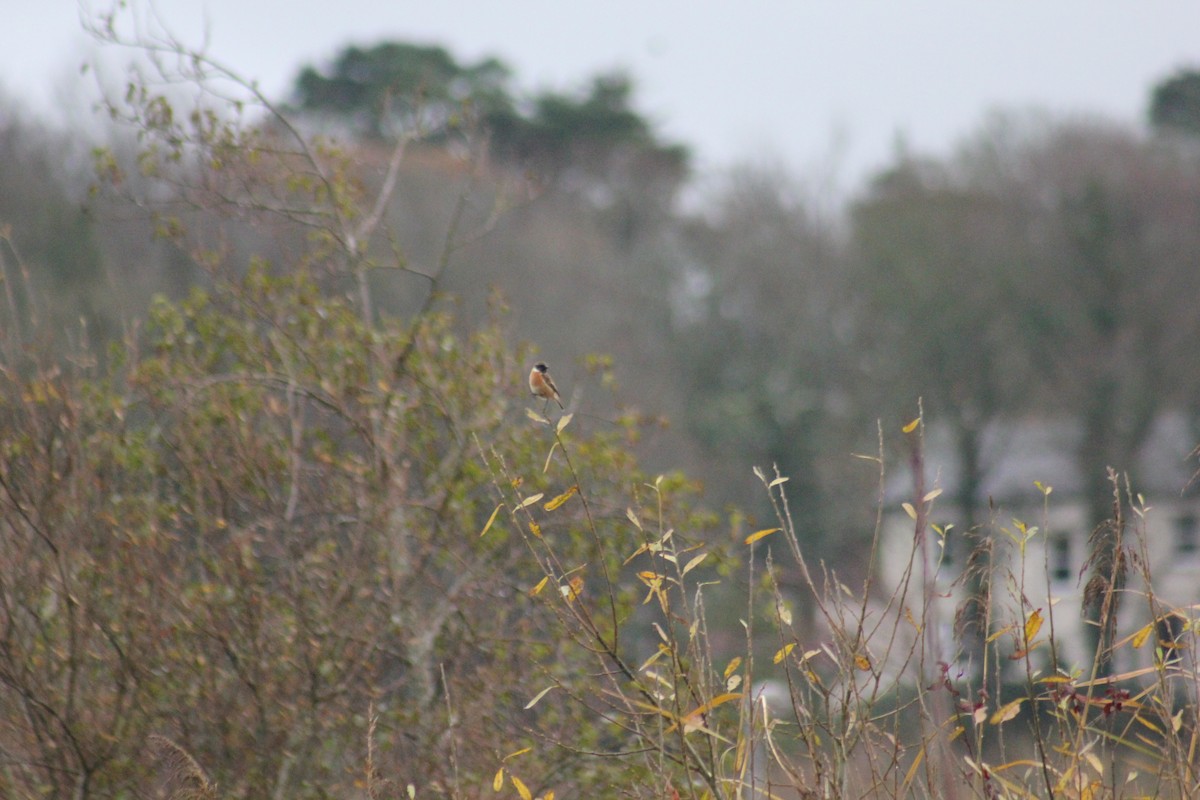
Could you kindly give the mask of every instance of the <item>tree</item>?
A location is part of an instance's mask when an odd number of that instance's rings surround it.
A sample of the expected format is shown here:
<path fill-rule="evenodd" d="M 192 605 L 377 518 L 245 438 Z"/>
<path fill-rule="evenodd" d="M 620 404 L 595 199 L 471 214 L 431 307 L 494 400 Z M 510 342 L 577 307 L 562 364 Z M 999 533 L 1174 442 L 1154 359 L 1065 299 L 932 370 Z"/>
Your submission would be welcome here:
<path fill-rule="evenodd" d="M 1128 470 L 1155 421 L 1165 412 L 1190 408 L 1200 380 L 1191 345 L 1200 329 L 1186 296 L 1196 280 L 1195 264 L 1200 250 L 1200 163 L 1182 151 L 1145 142 L 1120 129 L 1064 125 L 1031 142 L 1014 174 L 1024 203 L 1040 197 L 1050 212 L 1025 234 L 1028 241 L 1039 243 L 1026 283 L 1026 329 L 1030 335 L 1030 351 L 1045 379 L 1056 387 L 1058 400 L 1080 427 L 1075 458 L 1090 522 L 1097 535 L 1096 578 L 1106 583 L 1121 554 L 1114 551 L 1119 533 L 1113 530 L 1113 488 L 1106 469 Z M 1099 595 L 1092 584 L 1090 616 L 1096 619 Z M 1106 654 L 1112 639 L 1100 636 L 1099 653 Z"/>
<path fill-rule="evenodd" d="M 1194 262 L 1200 250 L 1200 165 L 1184 151 L 1108 125 L 1001 117 L 966 144 L 954 160 L 896 168 L 856 212 L 856 245 L 877 274 L 858 283 L 874 301 L 865 319 L 878 329 L 890 374 L 927 398 L 932 417 L 952 420 L 964 466 L 957 503 L 962 518 L 972 520 L 970 509 L 984 506 L 978 490 L 986 465 L 978 462 L 980 435 L 989 423 L 1029 412 L 1075 427 L 1074 459 L 1090 527 L 1111 534 L 1113 491 L 1107 468 L 1130 468 L 1154 421 L 1166 411 L 1189 407 L 1199 378 L 1188 342 L 1200 329 L 1184 298 L 1195 281 Z M 1114 536 L 1100 536 L 1096 550 L 1102 574 L 1119 560 Z"/>
<path fill-rule="evenodd" d="M 541 185 L 579 198 L 609 218 L 613 234 L 628 253 L 659 230 L 672 210 L 675 196 L 687 174 L 689 152 L 681 145 L 661 141 L 648 120 L 632 108 L 633 81 L 622 73 L 596 76 L 581 93 L 542 92 L 519 104 L 508 87 L 510 71 L 499 59 L 487 58 L 474 65 L 462 65 L 443 48 L 390 41 L 365 50 L 353 46 L 343 50 L 325 75 L 311 66 L 301 69 L 293 90 L 295 109 L 303 115 L 341 123 L 354 133 L 378 139 L 403 132 L 433 142 L 455 129 L 483 131 L 488 137 L 490 154 L 501 164 L 534 174 Z"/>
<path fill-rule="evenodd" d="M 1018 222 L 992 187 L 975 183 L 964 165 L 904 157 L 877 178 L 868 193 L 852 207 L 852 278 L 857 311 L 857 345 L 865 354 L 863 379 L 873 387 L 871 397 L 881 404 L 894 430 L 915 415 L 918 401 L 934 432 L 947 432 L 955 459 L 955 474 L 941 476 L 953 511 L 953 527 L 942 537 L 940 554 L 962 568 L 968 582 L 967 601 L 957 614 L 957 642 L 978 676 L 985 671 L 986 607 L 978 538 L 983 537 L 989 500 L 984 486 L 999 456 L 994 445 L 997 422 L 1018 419 L 1029 406 L 1029 366 L 1020 342 L 1020 317 L 1015 308 L 1023 248 L 1014 241 Z M 912 453 L 914 467 L 924 471 L 923 454 Z"/>
<path fill-rule="evenodd" d="M 83 144 L 38 122 L 26 119 L 13 106 L 0 109 L 0 240 L 0 265 L 5 266 L 9 297 L 39 305 L 38 313 L 48 314 L 59 327 L 77 328 L 82 319 L 100 341 L 115 333 L 119 325 L 94 220 L 87 215 L 84 206 L 86 184 L 90 178 Z M 42 294 L 51 294 L 56 302 L 40 308 Z M 19 268 L 27 270 L 28 283 L 22 282 Z"/>
<path fill-rule="evenodd" d="M 1200 136 L 1200 70 L 1181 70 L 1172 76 L 1160 82 L 1153 88 L 1150 102 L 1149 115 L 1150 123 L 1155 129 L 1180 133 L 1191 136 Z"/>
<path fill-rule="evenodd" d="M 354 46 L 344 48 L 325 73 L 309 65 L 301 69 L 294 86 L 294 104 L 298 111 L 335 117 L 355 132 L 382 140 L 405 132 L 420 131 L 427 135 L 446 133 L 450 121 L 461 117 L 466 106 L 481 120 L 505 120 L 513 117 L 513 102 L 508 92 L 509 68 L 496 58 L 486 58 L 473 65 L 461 64 L 443 47 L 387 41 L 367 49 Z"/>
<path fill-rule="evenodd" d="M 534 98 L 532 113 L 495 138 L 498 153 L 512 163 L 531 169 L 554 185 L 559 191 L 579 197 L 604 214 L 616 240 L 628 254 L 661 231 L 673 212 L 675 198 L 688 173 L 689 153 L 685 146 L 660 140 L 649 121 L 632 108 L 634 83 L 627 75 L 617 73 L 595 77 L 585 91 L 573 95 L 547 92 Z"/>
<path fill-rule="evenodd" d="M 683 420 L 716 462 L 777 467 L 788 479 L 789 497 L 804 523 L 807 541 L 821 553 L 832 556 L 855 527 L 843 506 L 840 510 L 832 487 L 852 485 L 842 471 L 851 416 L 837 398 L 845 396 L 848 353 L 844 336 L 851 322 L 841 249 L 831 225 L 800 181 L 775 166 L 748 166 L 735 170 L 711 201 L 710 210 L 686 229 L 684 269 L 677 286 L 675 369 L 687 391 Z M 749 495 L 746 472 L 719 471 L 709 479 L 735 497 Z"/>
<path fill-rule="evenodd" d="M 350 156 L 279 125 L 246 124 L 213 108 L 181 109 L 142 83 L 109 109 L 143 134 L 137 162 L 153 190 L 133 199 L 158 207 L 159 231 L 190 255 L 207 280 L 179 302 L 159 297 L 104 365 L 82 349 L 59 361 L 22 346 L 18 320 L 6 313 L 0 374 L 0 522 L 7 547 L 0 563 L 0 735 L 7 764 L 0 781 L 5 795 L 85 798 L 139 793 L 148 771 L 143 743 L 167 741 L 166 752 L 187 755 L 189 776 L 231 798 L 349 794 L 363 772 L 351 742 L 366 736 L 388 754 L 385 765 L 367 758 L 367 785 L 381 768 L 443 795 L 488 782 L 516 741 L 532 745 L 524 768 L 584 795 L 603 795 L 653 774 L 641 758 L 599 772 L 582 752 L 623 744 L 628 729 L 602 721 L 587 704 L 618 705 L 587 685 L 599 659 L 619 696 L 637 679 L 618 628 L 630 613 L 632 587 L 612 577 L 644 538 L 628 517 L 642 510 L 630 487 L 654 486 L 652 518 L 664 525 L 681 507 L 668 495 L 681 481 L 650 481 L 623 450 L 636 431 L 623 421 L 596 431 L 524 414 L 526 350 L 514 345 L 498 311 L 472 324 L 459 324 L 440 302 L 441 270 L 429 271 L 414 311 L 402 317 L 379 307 L 370 276 L 412 269 L 396 252 L 376 247 L 398 177 L 367 187 Z M 213 71 L 254 95 L 255 89 L 198 54 L 167 44 L 185 79 L 202 89 Z M 479 232 L 460 199 L 447 212 L 442 236 L 448 253 Z M 129 189 L 119 157 L 101 152 L 99 161 L 118 192 Z M 567 692 L 531 707 L 533 688 L 550 679 Z M 625 704 L 625 718 L 652 736 L 661 724 L 643 725 Z M 254 249 L 265 239 L 275 243 L 277 259 Z M 406 157 L 402 140 L 390 165 Z"/>
<path fill-rule="evenodd" d="M 974 529 L 987 502 L 981 491 L 991 465 L 984 453 L 984 437 L 998 419 L 1019 417 L 1030 396 L 1022 388 L 1029 375 L 1022 348 L 1018 346 L 1020 319 L 1016 309 L 1016 282 L 1021 271 L 1022 247 L 1014 241 L 1017 220 L 1011 219 L 1004 201 L 990 187 L 975 185 L 959 165 L 904 158 L 876 179 L 870 191 L 853 206 L 853 283 L 858 300 L 859 346 L 866 354 L 867 374 L 891 419 L 912 414 L 919 397 L 929 417 L 950 428 L 959 470 L 953 481 L 953 501 L 961 530 Z"/>

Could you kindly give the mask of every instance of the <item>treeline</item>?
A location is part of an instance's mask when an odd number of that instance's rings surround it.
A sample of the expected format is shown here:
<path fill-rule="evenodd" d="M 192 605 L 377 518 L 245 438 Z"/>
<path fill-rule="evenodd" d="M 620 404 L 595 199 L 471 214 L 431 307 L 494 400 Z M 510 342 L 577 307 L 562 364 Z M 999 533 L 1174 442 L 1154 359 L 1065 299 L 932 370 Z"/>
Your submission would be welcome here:
<path fill-rule="evenodd" d="M 1083 427 L 1077 461 L 1094 523 L 1107 513 L 1106 465 L 1130 464 L 1155 418 L 1166 410 L 1192 415 L 1199 368 L 1188 352 L 1197 322 L 1187 308 L 1195 282 L 1200 181 L 1194 143 L 1194 73 L 1181 72 L 1148 92 L 1150 126 L 1143 129 L 1097 120 L 1028 113 L 996 115 L 945 156 L 901 152 L 843 207 L 833 206 L 813 181 L 773 164 L 753 163 L 730 170 L 705 193 L 692 214 L 678 207 L 690 178 L 687 146 L 663 140 L 633 105 L 633 84 L 624 75 L 597 76 L 576 92 L 523 93 L 497 58 L 464 65 L 441 47 L 389 43 L 345 48 L 327 65 L 301 68 L 290 98 L 274 98 L 289 124 L 340 142 L 364 186 L 378 186 L 388 173 L 392 142 L 412 145 L 396 172 L 395 198 L 369 246 L 400 258 L 402 269 L 374 271 L 378 309 L 404 315 L 424 306 L 431 290 L 456 299 L 468 319 L 484 313 L 493 288 L 512 306 L 514 332 L 537 345 L 569 387 L 583 384 L 590 354 L 612 355 L 623 402 L 672 424 L 642 444 L 645 458 L 704 478 L 714 499 L 746 504 L 754 488 L 744 464 L 779 464 L 821 540 L 852 541 L 860 523 L 841 501 L 859 494 L 861 472 L 846 454 L 874 449 L 874 419 L 900 420 L 923 398 L 931 420 L 949 428 L 964 473 L 956 502 L 969 526 L 989 465 L 980 440 L 996 421 L 1048 417 Z M 163 288 L 176 296 L 204 278 L 185 242 L 147 236 L 146 225 L 207 212 L 223 198 L 187 186 L 154 201 L 159 221 L 149 222 L 114 195 L 82 196 L 93 177 L 69 137 L 13 117 L 4 134 L 6 185 L 25 188 L 4 192 L 10 234 L 65 321 L 83 316 L 110 337 Z M 291 258 L 283 240 L 258 228 L 226 239 L 227 255 L 245 261 L 253 253 L 282 266 Z M 446 210 L 461 196 L 456 233 L 470 232 L 445 259 Z M 121 195 L 139 182 L 171 182 L 123 169 Z M 479 156 L 467 173 L 459 157 L 473 147 Z M 115 143 L 104 158 L 133 145 Z"/>

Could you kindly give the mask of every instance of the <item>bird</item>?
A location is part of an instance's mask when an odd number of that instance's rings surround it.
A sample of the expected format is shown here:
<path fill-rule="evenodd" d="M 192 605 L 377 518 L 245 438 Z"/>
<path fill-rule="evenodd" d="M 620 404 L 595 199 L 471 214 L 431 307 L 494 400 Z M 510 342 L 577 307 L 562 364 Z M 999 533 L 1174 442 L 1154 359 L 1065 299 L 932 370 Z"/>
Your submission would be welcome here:
<path fill-rule="evenodd" d="M 536 397 L 542 398 L 548 401 L 552 399 L 559 405 L 560 409 L 564 409 L 559 392 L 553 380 L 549 374 L 547 365 L 541 361 L 534 365 L 529 375 L 529 386 L 531 394 Z"/>

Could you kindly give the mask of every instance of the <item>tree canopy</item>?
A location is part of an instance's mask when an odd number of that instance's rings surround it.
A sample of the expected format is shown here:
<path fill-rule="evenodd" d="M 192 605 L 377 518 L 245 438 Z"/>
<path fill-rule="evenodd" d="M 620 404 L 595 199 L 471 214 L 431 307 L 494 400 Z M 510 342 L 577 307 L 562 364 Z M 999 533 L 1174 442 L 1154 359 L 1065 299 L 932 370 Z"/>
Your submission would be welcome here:
<path fill-rule="evenodd" d="M 666 175 L 674 186 L 686 176 L 688 153 L 686 146 L 661 140 L 650 121 L 633 107 L 634 84 L 630 76 L 620 73 L 596 75 L 581 92 L 544 91 L 522 94 L 511 85 L 511 69 L 498 58 L 489 57 L 472 64 L 462 64 L 443 48 L 402 42 L 386 42 L 368 48 L 348 46 L 323 70 L 310 65 L 301 69 L 293 85 L 293 106 L 299 113 L 336 118 L 355 134 L 379 139 L 404 135 L 432 138 L 445 136 L 449 128 L 479 127 L 489 138 L 493 155 L 510 164 L 534 169 L 544 176 L 556 177 L 569 167 L 584 169 L 593 184 L 613 170 L 652 176 L 657 181 Z"/>
<path fill-rule="evenodd" d="M 446 121 L 462 112 L 463 104 L 470 103 L 482 118 L 503 117 L 512 113 L 513 103 L 508 88 L 510 69 L 496 58 L 486 58 L 474 64 L 460 64 L 444 47 L 401 42 L 386 42 L 367 48 L 349 46 L 343 49 L 325 71 L 309 65 L 302 68 L 294 83 L 294 104 L 300 111 L 334 115 L 351 123 L 356 132 L 379 138 L 393 136 L 404 130 L 419 126 L 431 133 L 443 129 Z"/>
<path fill-rule="evenodd" d="M 1152 90 L 1149 113 L 1150 123 L 1158 129 L 1174 131 L 1192 136 L 1200 136 L 1200 70 L 1192 69 L 1184 69 L 1156 85 Z"/>

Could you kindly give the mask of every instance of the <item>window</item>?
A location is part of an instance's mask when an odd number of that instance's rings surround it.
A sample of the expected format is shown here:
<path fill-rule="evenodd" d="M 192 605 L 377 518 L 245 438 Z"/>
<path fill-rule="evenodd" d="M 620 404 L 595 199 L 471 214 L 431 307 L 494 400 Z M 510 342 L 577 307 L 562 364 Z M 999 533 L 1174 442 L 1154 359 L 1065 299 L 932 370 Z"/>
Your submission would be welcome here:
<path fill-rule="evenodd" d="M 1071 543 L 1069 537 L 1064 534 L 1054 534 L 1049 537 L 1049 566 L 1051 579 L 1055 582 L 1067 582 L 1071 580 L 1073 573 L 1071 554 Z"/>
<path fill-rule="evenodd" d="M 1198 530 L 1198 522 L 1197 515 L 1189 512 L 1179 515 L 1175 520 L 1175 550 L 1178 555 L 1192 555 L 1200 551 L 1200 530 Z"/>

